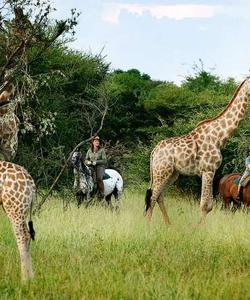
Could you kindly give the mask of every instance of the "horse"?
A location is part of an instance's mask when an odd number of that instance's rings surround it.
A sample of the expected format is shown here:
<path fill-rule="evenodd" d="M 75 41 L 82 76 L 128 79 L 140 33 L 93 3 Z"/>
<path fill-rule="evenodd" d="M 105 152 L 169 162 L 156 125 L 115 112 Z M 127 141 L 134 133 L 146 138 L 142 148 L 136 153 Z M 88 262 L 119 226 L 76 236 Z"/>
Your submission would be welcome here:
<path fill-rule="evenodd" d="M 220 182 L 219 183 L 219 192 L 223 199 L 224 205 L 222 206 L 226 209 L 230 209 L 231 204 L 233 206 L 233 210 L 240 208 L 243 203 L 244 207 L 249 208 L 250 206 L 250 184 L 248 184 L 242 189 L 241 187 L 240 196 L 240 200 L 237 199 L 239 181 L 241 177 L 241 174 L 237 173 L 232 173 L 234 174 L 228 174 L 221 178 Z"/>
<path fill-rule="evenodd" d="M 86 207 L 92 202 L 97 192 L 97 189 L 93 179 L 92 172 L 91 168 L 90 168 L 84 163 L 81 152 L 75 151 L 72 156 L 71 161 L 74 171 L 74 188 L 76 192 L 77 203 L 78 209 L 86 199 Z M 119 211 L 121 204 L 121 197 L 123 189 L 123 179 L 121 175 L 117 171 L 113 169 L 106 169 L 103 180 L 104 186 L 104 197 L 109 207 L 112 208 L 111 198 L 113 194 L 115 198 L 115 209 Z"/>

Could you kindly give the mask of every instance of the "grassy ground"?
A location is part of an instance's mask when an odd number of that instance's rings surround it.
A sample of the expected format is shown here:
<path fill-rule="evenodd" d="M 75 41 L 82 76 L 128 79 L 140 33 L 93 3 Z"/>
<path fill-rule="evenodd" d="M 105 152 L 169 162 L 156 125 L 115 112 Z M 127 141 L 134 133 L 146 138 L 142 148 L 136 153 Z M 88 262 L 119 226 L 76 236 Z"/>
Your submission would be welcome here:
<path fill-rule="evenodd" d="M 20 283 L 19 259 L 13 235 L 9 223 L 1 210 L 0 215 L 0 299 L 141 299 L 250 299 L 250 216 L 242 213 L 227 214 L 215 208 L 208 216 L 206 226 L 197 227 L 198 217 L 198 205 L 193 203 L 190 197 L 173 195 L 166 200 L 172 225 L 165 228 L 158 208 L 155 209 L 150 231 L 146 225 L 146 221 L 142 214 L 144 194 L 134 191 L 126 191 L 123 200 L 123 208 L 118 216 L 101 207 L 83 208 L 77 209 L 73 203 L 65 213 L 62 208 L 62 198 L 54 198 L 45 206 L 41 215 L 33 219 L 38 238 L 31 246 L 35 279 L 26 285 Z"/>

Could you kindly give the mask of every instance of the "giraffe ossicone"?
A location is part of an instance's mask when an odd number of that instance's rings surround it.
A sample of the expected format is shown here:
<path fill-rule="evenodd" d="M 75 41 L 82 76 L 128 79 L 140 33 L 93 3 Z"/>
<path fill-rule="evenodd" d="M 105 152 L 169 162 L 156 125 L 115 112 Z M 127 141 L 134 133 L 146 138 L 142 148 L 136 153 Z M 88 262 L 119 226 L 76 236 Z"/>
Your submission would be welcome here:
<path fill-rule="evenodd" d="M 34 239 L 34 230 L 31 220 L 29 223 L 29 228 L 27 227 L 26 220 L 27 215 L 31 208 L 31 205 L 36 195 L 36 189 L 35 184 L 30 174 L 22 167 L 16 164 L 4 161 L 0 161 L 0 204 L 3 208 L 12 226 L 15 236 L 20 256 L 21 270 L 22 280 L 32 279 L 33 275 L 31 257 L 29 249 L 30 239 Z"/>
<path fill-rule="evenodd" d="M 169 223 L 169 217 L 163 199 L 164 189 L 166 185 L 172 183 L 178 178 L 179 174 L 188 175 L 197 175 L 202 178 L 202 182 L 200 206 L 200 223 L 204 223 L 207 213 L 212 210 L 213 202 L 213 196 L 212 187 L 214 175 L 222 161 L 221 149 L 227 140 L 234 132 L 243 118 L 245 114 L 250 93 L 250 77 L 247 77 L 239 86 L 236 90 L 231 100 L 223 111 L 219 115 L 212 119 L 202 121 L 189 133 L 179 137 L 174 137 L 163 140 L 155 147 L 150 156 L 150 175 L 151 179 L 150 186 L 146 195 L 146 213 L 150 222 L 152 215 L 154 206 L 156 202 L 159 204 L 165 223 Z"/>

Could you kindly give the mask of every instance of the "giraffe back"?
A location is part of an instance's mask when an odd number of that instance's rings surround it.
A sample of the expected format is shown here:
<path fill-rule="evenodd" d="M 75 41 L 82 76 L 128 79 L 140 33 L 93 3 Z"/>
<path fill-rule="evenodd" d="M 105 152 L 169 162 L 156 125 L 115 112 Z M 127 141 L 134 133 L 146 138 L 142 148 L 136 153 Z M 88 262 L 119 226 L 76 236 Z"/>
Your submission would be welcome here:
<path fill-rule="evenodd" d="M 25 215 L 31 203 L 35 196 L 36 189 L 35 184 L 30 174 L 22 167 L 16 164 L 4 161 L 0 161 L 0 204 L 3 204 L 5 208 L 7 207 L 11 209 L 13 214 L 18 211 L 22 211 Z"/>

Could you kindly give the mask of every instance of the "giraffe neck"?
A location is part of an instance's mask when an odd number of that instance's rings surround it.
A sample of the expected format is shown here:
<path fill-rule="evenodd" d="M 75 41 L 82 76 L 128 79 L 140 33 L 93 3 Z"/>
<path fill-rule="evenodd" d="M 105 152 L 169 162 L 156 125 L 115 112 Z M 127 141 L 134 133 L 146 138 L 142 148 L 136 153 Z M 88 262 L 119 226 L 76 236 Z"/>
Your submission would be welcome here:
<path fill-rule="evenodd" d="M 233 97 L 227 106 L 222 113 L 212 120 L 208 120 L 200 123 L 196 129 L 198 130 L 204 131 L 206 135 L 212 135 L 219 143 L 219 145 L 223 145 L 226 140 L 232 135 L 242 119 L 243 119 L 245 114 L 250 93 L 250 78 L 248 78 L 244 81 L 243 81 L 236 91 Z"/>

